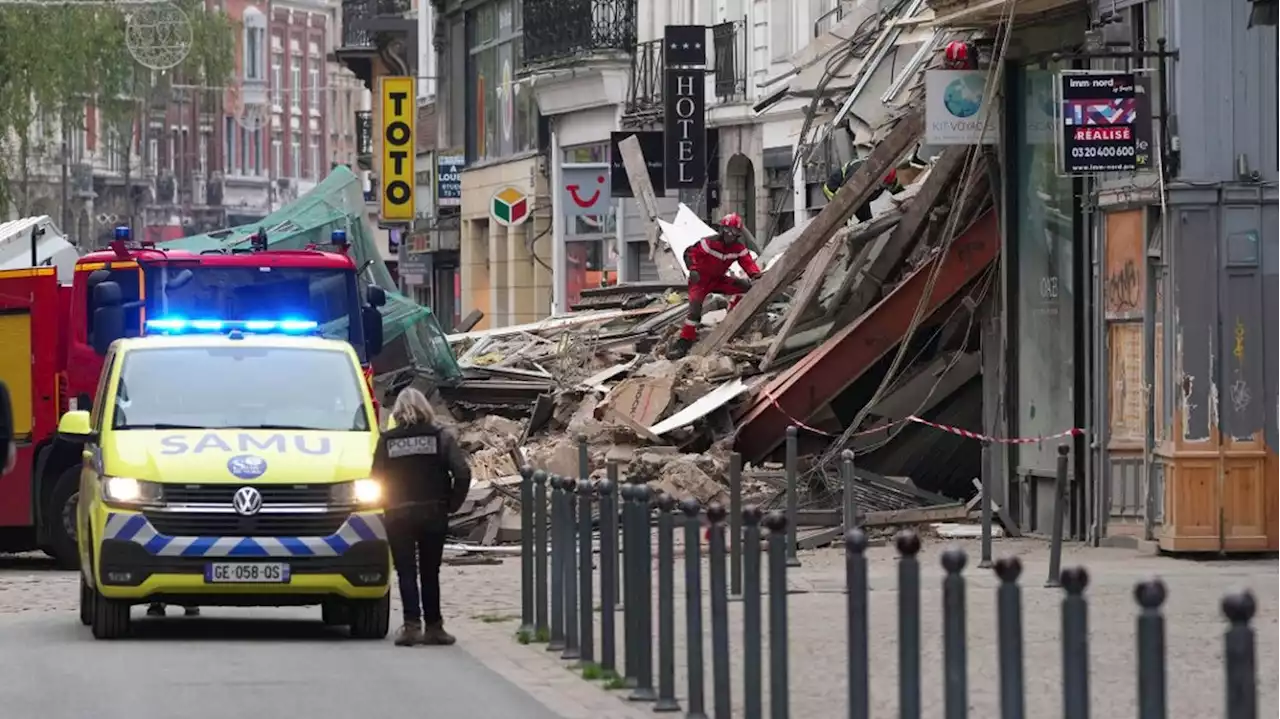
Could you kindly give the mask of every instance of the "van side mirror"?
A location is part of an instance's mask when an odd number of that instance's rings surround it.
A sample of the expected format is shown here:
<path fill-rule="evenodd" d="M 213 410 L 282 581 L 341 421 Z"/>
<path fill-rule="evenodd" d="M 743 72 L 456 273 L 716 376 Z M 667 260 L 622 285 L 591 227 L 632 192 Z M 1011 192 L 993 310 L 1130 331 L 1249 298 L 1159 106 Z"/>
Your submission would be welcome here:
<path fill-rule="evenodd" d="M 94 439 L 90 419 L 90 412 L 85 410 L 74 410 L 63 414 L 58 423 L 57 430 L 59 438 L 75 442 L 81 442 Z"/>
<path fill-rule="evenodd" d="M 366 353 L 367 357 L 370 361 L 381 352 L 384 346 L 383 319 L 381 314 L 375 306 L 365 306 L 361 312 Z"/>
<path fill-rule="evenodd" d="M 385 306 L 387 301 L 387 296 L 385 290 L 375 285 L 369 285 L 367 289 L 367 300 L 369 305 L 376 308 Z"/>

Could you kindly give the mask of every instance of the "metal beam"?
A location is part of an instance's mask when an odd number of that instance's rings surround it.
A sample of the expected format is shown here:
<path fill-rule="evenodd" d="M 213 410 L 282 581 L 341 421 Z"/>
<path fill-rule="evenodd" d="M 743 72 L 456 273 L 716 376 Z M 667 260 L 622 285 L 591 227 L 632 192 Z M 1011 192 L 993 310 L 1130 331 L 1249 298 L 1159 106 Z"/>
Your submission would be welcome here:
<path fill-rule="evenodd" d="M 902 340 L 929 283 L 929 276 L 936 263 L 942 262 L 933 289 L 925 301 L 925 315 L 931 314 L 981 273 L 997 256 L 1001 244 L 996 214 L 989 210 L 954 241 L 944 258 L 935 257 L 912 273 L 867 314 L 828 340 L 798 363 L 768 383 L 740 418 L 736 446 L 749 461 L 758 462 L 780 444 L 788 425 L 808 420 L 818 409 L 841 393 Z"/>

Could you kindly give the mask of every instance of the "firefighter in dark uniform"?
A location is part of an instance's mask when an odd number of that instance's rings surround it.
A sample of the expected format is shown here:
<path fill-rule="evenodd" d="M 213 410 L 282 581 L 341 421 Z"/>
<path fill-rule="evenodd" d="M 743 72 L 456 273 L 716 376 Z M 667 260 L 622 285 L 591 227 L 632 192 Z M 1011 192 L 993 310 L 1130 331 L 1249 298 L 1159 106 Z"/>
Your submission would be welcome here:
<path fill-rule="evenodd" d="M 429 403 L 420 391 L 409 387 L 398 395 L 392 410 L 395 427 L 381 434 L 374 456 L 372 474 L 383 482 L 388 536 L 403 607 L 403 624 L 395 638 L 396 645 L 452 645 L 456 639 L 444 630 L 439 575 L 450 515 L 461 507 L 469 491 L 471 476 L 466 454 L 453 434 L 437 424 Z"/>
<path fill-rule="evenodd" d="M 829 202 L 854 174 L 864 160 L 858 159 L 848 161 L 831 173 L 822 188 L 825 195 Z M 903 189 L 897 180 L 896 170 L 890 170 L 880 185 L 873 193 L 855 212 L 855 217 L 861 222 L 868 222 L 872 217 L 871 202 L 881 195 L 886 190 L 896 195 Z"/>

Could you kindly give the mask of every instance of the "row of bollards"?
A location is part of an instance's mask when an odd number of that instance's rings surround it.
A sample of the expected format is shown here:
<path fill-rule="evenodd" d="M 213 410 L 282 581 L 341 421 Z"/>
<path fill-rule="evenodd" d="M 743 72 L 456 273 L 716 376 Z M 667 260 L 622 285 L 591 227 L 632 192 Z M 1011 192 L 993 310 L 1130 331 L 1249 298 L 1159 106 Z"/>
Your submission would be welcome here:
<path fill-rule="evenodd" d="M 768 664 L 769 718 L 789 718 L 787 568 L 793 564 L 791 526 L 785 512 L 764 513 L 753 505 L 731 513 L 715 502 L 704 508 L 691 499 L 681 503 L 640 483 L 619 483 L 616 466 L 610 466 L 608 478 L 595 484 L 525 469 L 521 498 L 533 497 L 525 513 L 522 562 L 522 634 L 581 664 L 584 677 L 604 679 L 610 688 L 625 689 L 627 701 L 647 704 L 656 712 L 681 712 L 692 718 L 730 719 L 732 711 L 730 594 L 742 600 L 742 709 L 745 719 L 764 719 L 764 675 Z M 921 541 L 913 531 L 898 534 L 897 590 L 898 714 L 901 719 L 921 719 Z M 866 534 L 855 528 L 846 533 L 848 717 L 866 719 L 871 716 L 871 624 Z M 954 548 L 942 553 L 942 625 L 944 717 L 967 719 L 969 712 L 966 553 Z M 1016 557 L 995 561 L 1000 719 L 1026 719 L 1021 565 Z M 1057 578 L 1061 588 L 1063 719 L 1088 719 L 1090 710 L 1087 572 L 1067 567 Z M 1164 584 L 1154 579 L 1136 586 L 1138 716 L 1142 719 L 1167 718 L 1165 653 Z M 1252 618 L 1257 608 L 1251 593 L 1227 596 L 1221 607 L 1229 622 L 1225 655 L 1227 719 L 1257 719 L 1256 664 Z M 684 627 L 687 674 L 682 685 L 676 671 L 677 561 L 684 563 Z M 708 526 L 708 597 L 704 599 L 700 533 L 705 519 Z M 596 657 L 594 596 L 598 582 L 600 601 L 600 656 Z M 621 608 L 623 647 L 616 647 L 615 615 Z M 704 646 L 704 617 L 710 624 L 710 652 Z M 599 562 L 595 562 L 595 530 L 599 530 Z M 763 635 L 769 634 L 769 656 L 763 654 Z M 741 558 L 733 561 L 731 547 L 739 548 Z M 726 537 L 726 525 L 742 528 Z"/>

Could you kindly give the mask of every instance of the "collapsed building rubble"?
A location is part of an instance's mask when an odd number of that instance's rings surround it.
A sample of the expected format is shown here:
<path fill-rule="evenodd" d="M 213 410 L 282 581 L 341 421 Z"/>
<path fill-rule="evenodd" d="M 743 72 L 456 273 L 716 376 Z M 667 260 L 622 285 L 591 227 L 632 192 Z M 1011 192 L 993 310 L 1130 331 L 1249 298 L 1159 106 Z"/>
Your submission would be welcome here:
<path fill-rule="evenodd" d="M 731 454 L 741 454 L 743 501 L 777 508 L 788 481 L 780 456 L 789 426 L 798 427 L 801 547 L 821 546 L 839 537 L 841 494 L 851 491 L 860 524 L 872 531 L 904 525 L 937 525 L 954 536 L 964 534 L 954 523 L 972 520 L 981 483 L 981 443 L 914 423 L 918 417 L 974 432 L 982 427 L 983 319 L 990 316 L 1000 238 L 991 189 L 993 167 L 978 148 L 950 146 L 928 162 L 908 167 L 901 160 L 919 155 L 924 116 L 917 98 L 877 133 L 873 151 L 819 215 L 772 239 L 757 259 L 765 271 L 731 312 L 721 298 L 710 299 L 701 318 L 701 338 L 689 356 L 670 361 L 665 352 L 686 315 L 685 287 L 668 276 L 684 267 L 669 256 L 713 231 L 682 204 L 674 222 L 655 221 L 653 253 L 667 253 L 663 281 L 586 289 L 570 312 L 535 323 L 448 335 L 464 377 L 436 387 L 473 459 L 476 483 L 468 505 L 453 521 L 457 536 L 487 545 L 518 539 L 519 466 L 524 463 L 557 475 L 580 476 L 579 441 L 586 444 L 586 475 L 599 480 L 616 461 L 620 475 L 681 499 L 726 502 Z M 870 221 L 850 221 L 888 170 L 897 167 L 904 191 L 877 201 Z M 855 454 L 853 477 L 842 481 L 838 459 L 846 448 Z M 633 145 L 623 148 L 630 176 L 643 184 Z M 1006 532 L 1017 532 L 996 508 Z"/>

